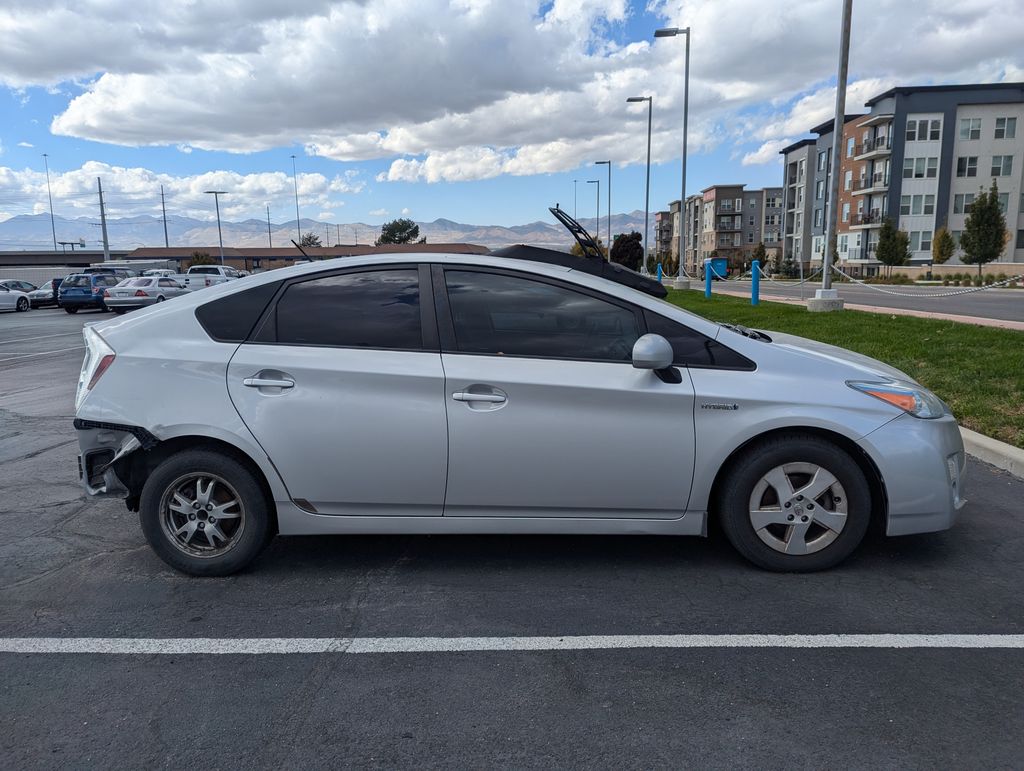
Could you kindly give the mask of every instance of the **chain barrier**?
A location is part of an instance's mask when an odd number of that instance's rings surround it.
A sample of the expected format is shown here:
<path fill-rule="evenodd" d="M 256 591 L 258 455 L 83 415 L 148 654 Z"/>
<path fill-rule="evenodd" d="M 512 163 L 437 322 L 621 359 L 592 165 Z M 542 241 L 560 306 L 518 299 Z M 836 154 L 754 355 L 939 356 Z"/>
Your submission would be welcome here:
<path fill-rule="evenodd" d="M 821 271 L 820 267 L 816 269 L 809 275 L 803 279 L 795 282 L 790 281 L 784 282 L 773 279 L 759 266 L 759 271 L 763 279 L 778 285 L 792 287 L 799 286 L 815 278 Z"/>
<path fill-rule="evenodd" d="M 853 282 L 869 288 L 877 292 L 894 296 L 925 299 L 957 296 L 981 291 L 1006 285 L 1024 278 L 1024 274 L 1019 275 L 994 283 L 978 287 L 972 287 L 936 293 L 923 293 L 894 291 L 885 289 L 850 276 L 833 264 L 832 268 L 836 273 Z"/>

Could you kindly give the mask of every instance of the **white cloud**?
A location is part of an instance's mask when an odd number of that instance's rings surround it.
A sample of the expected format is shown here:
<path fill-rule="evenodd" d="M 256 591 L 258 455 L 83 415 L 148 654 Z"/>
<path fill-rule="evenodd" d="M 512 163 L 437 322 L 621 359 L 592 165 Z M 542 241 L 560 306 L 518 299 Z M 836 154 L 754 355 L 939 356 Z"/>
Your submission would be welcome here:
<path fill-rule="evenodd" d="M 407 207 L 403 207 L 401 211 L 402 216 L 407 216 L 411 214 L 411 210 Z"/>
<path fill-rule="evenodd" d="M 192 154 L 192 148 L 190 145 L 183 143 L 178 144 L 176 149 L 180 152 L 186 154 Z"/>
<path fill-rule="evenodd" d="M 644 161 L 646 111 L 625 104 L 626 96 L 654 95 L 653 160 L 659 162 L 678 157 L 684 47 L 682 39 L 620 41 L 633 9 L 625 0 L 288 0 L 225 0 L 219 3 L 168 4 L 159 0 L 120 0 L 74 4 L 53 0 L 14 0 L 0 11 L 0 82 L 17 89 L 40 84 L 76 94 L 51 123 L 54 133 L 126 145 L 160 145 L 247 152 L 301 144 L 307 153 L 337 160 L 391 159 L 381 180 L 432 182 L 557 172 L 576 167 L 597 154 L 620 164 Z M 801 135 L 831 115 L 839 19 L 834 2 L 767 3 L 762 0 L 649 0 L 648 9 L 666 25 L 690 24 L 696 32 L 692 54 L 690 149 L 697 153 L 727 143 L 751 164 L 770 142 Z M 858 107 L 867 96 L 893 84 L 994 81 L 1022 77 L 1024 53 L 1018 42 L 1021 1 L 863 0 L 855 7 L 849 107 Z"/>
<path fill-rule="evenodd" d="M 789 137 L 777 140 L 770 140 L 764 143 L 756 150 L 743 155 L 741 163 L 744 166 L 765 164 L 775 162 L 781 162 L 779 151 L 793 142 Z"/>
<path fill-rule="evenodd" d="M 379 208 L 368 211 L 368 215 L 375 217 L 383 217 L 388 216 L 389 213 L 387 209 L 383 208 Z"/>
<path fill-rule="evenodd" d="M 89 161 L 77 169 L 64 172 L 51 171 L 50 175 L 55 211 L 67 217 L 98 216 L 97 177 L 102 178 L 107 214 L 114 217 L 160 212 L 159 190 L 163 184 L 169 213 L 202 218 L 212 217 L 212 198 L 203 191 L 214 189 L 227 191 L 220 199 L 221 214 L 226 218 L 265 217 L 265 206 L 282 211 L 294 211 L 294 189 L 291 175 L 281 172 L 265 172 L 242 174 L 230 171 L 215 171 L 183 176 L 157 173 L 144 168 L 130 168 Z M 47 210 L 46 180 L 43 171 L 21 170 L 0 166 L 0 201 L 5 203 L 0 214 L 37 213 Z M 341 177 L 330 178 L 318 173 L 299 173 L 297 178 L 300 206 L 303 210 L 318 209 L 321 217 L 346 204 L 339 195 L 356 193 L 364 188 L 362 181 Z"/>
<path fill-rule="evenodd" d="M 34 146 L 33 144 L 28 142 L 22 141 L 21 141 L 17 143 L 18 148 L 19 147 L 26 148 L 33 148 Z"/>

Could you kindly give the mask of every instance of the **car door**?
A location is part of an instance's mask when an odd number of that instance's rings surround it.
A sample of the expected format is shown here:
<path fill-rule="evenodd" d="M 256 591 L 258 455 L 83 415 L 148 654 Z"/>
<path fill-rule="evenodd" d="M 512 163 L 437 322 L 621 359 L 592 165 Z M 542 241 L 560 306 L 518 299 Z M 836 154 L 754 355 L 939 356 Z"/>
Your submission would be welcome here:
<path fill-rule="evenodd" d="M 14 309 L 16 306 L 16 300 L 17 296 L 5 286 L 0 285 L 0 310 L 5 310 Z"/>
<path fill-rule="evenodd" d="M 239 346 L 228 367 L 228 388 L 237 411 L 280 472 L 293 500 L 309 510 L 334 515 L 441 516 L 447 467 L 447 431 L 444 400 L 444 381 L 430 294 L 421 292 L 419 267 L 411 265 L 349 269 L 303 277 L 284 284 L 251 338 Z M 429 289 L 429 272 L 425 265 L 422 272 Z"/>
<path fill-rule="evenodd" d="M 679 383 L 664 382 L 654 372 L 631 367 L 632 345 L 645 329 L 644 315 L 637 308 L 620 300 L 559 282 L 521 273 L 469 267 L 434 267 L 448 412 L 449 468 L 444 516 L 596 518 L 611 517 L 670 519 L 682 516 L 689 496 L 694 458 L 693 388 L 685 370 Z"/>

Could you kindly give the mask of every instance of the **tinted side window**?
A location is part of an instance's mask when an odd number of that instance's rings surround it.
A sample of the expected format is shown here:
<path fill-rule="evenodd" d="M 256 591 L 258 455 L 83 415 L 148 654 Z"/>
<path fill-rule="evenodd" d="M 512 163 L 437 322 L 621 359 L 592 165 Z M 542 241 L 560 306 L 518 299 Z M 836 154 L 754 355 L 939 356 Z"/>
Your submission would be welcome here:
<path fill-rule="evenodd" d="M 275 311 L 277 342 L 294 345 L 315 345 L 393 349 L 419 349 L 423 346 L 421 325 L 418 272 L 415 268 L 350 273 L 296 283 L 288 287 L 277 303 Z"/>
<path fill-rule="evenodd" d="M 630 361 L 633 345 L 640 334 L 636 314 L 628 309 L 583 293 L 535 280 L 491 273 L 445 270 L 445 277 L 457 348 L 460 352 L 571 359 Z"/>
<path fill-rule="evenodd" d="M 207 303 L 198 307 L 195 312 L 198 321 L 210 337 L 221 342 L 241 342 L 246 339 L 279 287 L 281 282 L 272 282 L 250 288 Z"/>
<path fill-rule="evenodd" d="M 649 333 L 659 334 L 664 337 L 671 343 L 674 353 L 674 364 L 682 366 L 751 370 L 756 368 L 753 362 L 722 344 L 670 319 L 645 309 L 645 316 Z"/>

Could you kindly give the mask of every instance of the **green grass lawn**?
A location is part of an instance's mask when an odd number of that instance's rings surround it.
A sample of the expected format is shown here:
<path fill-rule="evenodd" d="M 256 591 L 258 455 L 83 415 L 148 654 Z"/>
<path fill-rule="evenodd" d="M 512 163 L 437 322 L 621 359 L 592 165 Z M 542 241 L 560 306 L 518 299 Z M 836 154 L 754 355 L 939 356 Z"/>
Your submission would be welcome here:
<path fill-rule="evenodd" d="M 897 367 L 931 389 L 950 405 L 962 426 L 1024 449 L 1024 332 L 914 317 L 846 310 L 834 313 L 811 313 L 801 306 L 762 301 L 758 307 L 751 306 L 748 298 L 719 295 L 707 299 L 699 291 L 669 291 L 668 301 L 714 321 L 736 323 L 763 330 L 776 330 L 840 346 L 873 357 Z"/>

